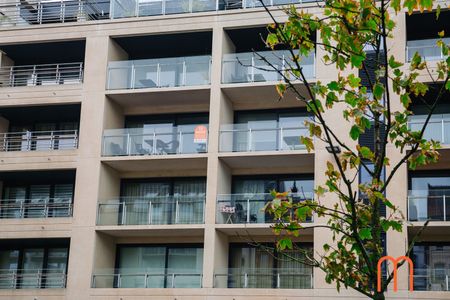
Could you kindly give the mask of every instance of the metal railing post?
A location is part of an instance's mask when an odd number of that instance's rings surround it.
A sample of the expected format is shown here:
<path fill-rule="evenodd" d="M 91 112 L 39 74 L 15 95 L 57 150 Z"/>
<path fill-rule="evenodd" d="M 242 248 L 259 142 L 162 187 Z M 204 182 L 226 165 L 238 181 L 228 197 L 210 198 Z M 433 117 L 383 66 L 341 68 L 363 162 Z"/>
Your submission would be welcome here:
<path fill-rule="evenodd" d="M 175 224 L 178 224 L 179 218 L 179 202 L 177 198 L 176 202 L 175 219 Z"/>
<path fill-rule="evenodd" d="M 442 143 L 445 143 L 444 138 L 445 140 L 444 129 L 444 119 L 442 119 L 441 122 L 441 139 Z"/>
<path fill-rule="evenodd" d="M 247 146 L 248 151 L 251 151 L 252 149 L 251 145 L 252 143 L 252 130 L 253 129 L 249 128 L 248 133 L 248 148 Z"/>
<path fill-rule="evenodd" d="M 186 84 L 186 75 L 187 77 L 186 71 L 187 73 L 186 63 L 185 59 L 183 59 L 182 72 L 183 72 L 182 79 L 182 86 L 185 86 Z M 190 3 L 192 2 L 191 0 Z"/>
<path fill-rule="evenodd" d="M 450 290 L 449 287 L 449 275 L 446 275 L 446 290 L 449 291 Z"/>
<path fill-rule="evenodd" d="M 60 14 L 59 18 L 62 23 L 64 23 L 65 6 L 65 5 L 63 0 L 61 0 L 60 9 Z"/>
<path fill-rule="evenodd" d="M 131 133 L 127 132 L 127 138 L 126 153 L 128 156 L 131 155 L 131 139 L 130 134 Z"/>
<path fill-rule="evenodd" d="M 118 280 L 118 285 L 117 283 L 119 289 L 121 286 L 121 274 L 119 273 L 117 274 Z"/>
<path fill-rule="evenodd" d="M 54 148 L 54 133 L 52 130 L 50 133 L 50 141 L 49 150 L 53 150 Z"/>
<path fill-rule="evenodd" d="M 125 225 L 126 223 L 126 203 L 124 202 L 122 202 L 122 207 L 123 205 L 122 212 L 122 225 Z"/>
<path fill-rule="evenodd" d="M 148 288 L 148 276 L 149 278 L 148 273 L 145 273 L 144 278 L 145 282 L 145 286 L 144 284 L 145 288 Z"/>
<path fill-rule="evenodd" d="M 157 87 L 161 87 L 161 70 L 160 63 L 157 63 L 157 79 L 156 77 L 157 81 Z M 164 1 L 163 3 L 165 3 Z"/>
<path fill-rule="evenodd" d="M 246 273 L 244 273 L 244 288 L 247 288 L 248 286 L 248 274 Z"/>
<path fill-rule="evenodd" d="M 251 199 L 247 198 L 247 211 L 246 222 L 249 223 L 250 223 L 250 200 Z"/>
<path fill-rule="evenodd" d="M 254 57 L 252 54 L 251 63 L 251 82 L 254 82 L 254 78 L 255 64 Z"/>
<path fill-rule="evenodd" d="M 25 216 L 25 212 L 24 201 L 21 201 L 20 204 L 20 218 L 24 218 Z"/>
<path fill-rule="evenodd" d="M 131 79 L 130 81 L 131 87 L 129 88 L 134 89 L 135 87 L 135 67 L 134 63 L 132 63 L 131 68 Z"/>
<path fill-rule="evenodd" d="M 279 288 L 280 288 L 280 275 L 281 274 L 277 273 L 277 283 L 276 287 Z"/>
<path fill-rule="evenodd" d="M 446 221 L 446 196 L 444 193 L 443 198 L 443 221 Z"/>
<path fill-rule="evenodd" d="M 172 273 L 172 283 L 171 287 L 174 288 L 175 286 L 175 273 Z"/>
<path fill-rule="evenodd" d="M 184 152 L 182 152 L 183 148 L 183 137 L 182 132 L 180 129 L 179 136 L 179 142 L 178 153 L 180 154 Z"/>
<path fill-rule="evenodd" d="M 152 152 L 154 154 L 156 154 L 156 132 L 154 129 L 153 134 L 153 142 L 152 149 L 153 147 Z"/>
<path fill-rule="evenodd" d="M 281 151 L 279 150 L 284 150 L 283 145 L 283 129 L 281 126 L 279 130 L 280 136 L 278 150 Z"/>

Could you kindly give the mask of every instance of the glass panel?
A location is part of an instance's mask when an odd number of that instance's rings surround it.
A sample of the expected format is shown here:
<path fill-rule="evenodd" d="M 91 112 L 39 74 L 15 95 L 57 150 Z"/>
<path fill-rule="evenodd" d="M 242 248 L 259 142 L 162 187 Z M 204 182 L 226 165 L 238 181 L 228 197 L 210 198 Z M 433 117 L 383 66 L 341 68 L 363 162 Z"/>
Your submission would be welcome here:
<path fill-rule="evenodd" d="M 437 243 L 434 245 L 419 245 L 417 244 L 414 246 L 412 258 L 414 263 L 414 290 L 425 290 L 440 291 L 447 290 L 447 286 L 446 277 L 450 276 L 450 245 Z"/>
<path fill-rule="evenodd" d="M 158 81 L 158 65 L 155 61 L 147 60 L 139 60 L 134 62 L 135 70 L 134 88 L 151 88 L 159 86 Z"/>
<path fill-rule="evenodd" d="M 20 218 L 24 216 L 24 212 L 22 204 L 26 198 L 26 187 L 5 187 L 5 191 L 4 194 L 5 200 L 4 204 L 8 206 L 0 209 L 1 214 L 2 218 Z"/>
<path fill-rule="evenodd" d="M 13 271 L 18 268 L 19 250 L 1 250 L 0 253 L 0 289 L 8 289 L 15 288 L 16 283 L 14 278 Z"/>
<path fill-rule="evenodd" d="M 51 185 L 30 185 L 30 201 L 26 210 L 26 217 L 31 218 L 35 218 L 44 217 L 47 215 L 47 211 L 46 207 L 49 202 L 50 196 L 50 191 Z"/>
<path fill-rule="evenodd" d="M 174 182 L 174 196 L 176 208 L 176 213 L 174 223 L 184 224 L 188 224 L 203 223 L 203 211 L 204 201 L 206 194 L 206 183 L 204 179 L 196 179 L 194 180 L 183 180 Z"/>
<path fill-rule="evenodd" d="M 70 204 L 72 203 L 74 186 L 73 184 L 56 184 L 54 187 L 54 195 L 53 202 L 50 207 L 48 212 L 49 217 L 65 217 L 71 215 L 71 208 Z"/>
<path fill-rule="evenodd" d="M 40 124 L 36 124 L 35 127 L 35 131 L 33 138 L 34 144 L 33 142 L 33 147 L 35 150 L 42 151 L 50 150 L 54 149 L 54 136 L 52 136 L 52 130 L 53 132 L 56 128 L 56 124 L 52 123 L 44 123 Z"/>
<path fill-rule="evenodd" d="M 201 287 L 201 276 L 203 265 L 203 248 L 168 248 L 168 277 L 166 287 L 185 288 L 197 288 Z"/>
<path fill-rule="evenodd" d="M 40 276 L 43 268 L 44 254 L 44 249 L 23 249 L 23 255 L 22 270 L 20 280 L 19 280 L 21 288 L 40 288 L 41 284 L 42 277 Z"/>
<path fill-rule="evenodd" d="M 78 129 L 78 123 L 76 122 L 64 122 L 59 124 L 59 127 L 62 132 L 58 135 L 55 138 L 55 148 L 60 149 L 73 149 L 77 147 L 77 141 L 75 137 L 75 133 Z"/>
<path fill-rule="evenodd" d="M 409 209 L 408 207 L 409 219 L 412 221 L 420 221 L 429 219 L 432 220 L 449 220 L 450 214 L 448 209 L 450 209 L 450 177 L 411 177 L 411 189 L 409 197 Z M 448 213 L 444 217 L 444 210 Z"/>
<path fill-rule="evenodd" d="M 66 271 L 67 266 L 68 254 L 68 248 L 54 248 L 48 250 L 48 254 L 46 270 L 45 277 L 45 288 L 63 288 L 65 285 L 65 277 L 64 275 Z"/>
<path fill-rule="evenodd" d="M 190 5 L 190 1 L 188 0 L 166 0 L 165 5 L 165 13 L 168 14 L 183 13 L 188 12 L 191 10 Z"/>
<path fill-rule="evenodd" d="M 111 8 L 112 16 L 113 18 L 117 18 L 130 17 L 135 16 L 137 1 L 140 1 L 138 0 L 111 0 Z"/>
<path fill-rule="evenodd" d="M 145 287 L 160 288 L 164 287 L 165 254 L 165 247 L 120 247 L 119 271 L 121 275 L 120 283 L 120 287 L 129 287 L 141 288 Z M 148 274 L 147 278 L 144 274 Z"/>
<path fill-rule="evenodd" d="M 139 16 L 146 16 L 159 15 L 163 14 L 163 1 L 161 0 L 139 0 Z"/>

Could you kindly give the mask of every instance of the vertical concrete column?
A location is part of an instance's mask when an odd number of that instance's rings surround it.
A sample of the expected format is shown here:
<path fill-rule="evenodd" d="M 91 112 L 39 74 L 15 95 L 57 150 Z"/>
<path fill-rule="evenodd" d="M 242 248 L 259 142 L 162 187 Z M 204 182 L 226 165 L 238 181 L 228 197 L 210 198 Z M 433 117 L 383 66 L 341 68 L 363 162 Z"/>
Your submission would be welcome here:
<path fill-rule="evenodd" d="M 105 101 L 105 88 L 108 53 L 109 37 L 87 37 L 86 42 L 86 50 L 82 104 L 81 109 L 80 125 L 79 158 L 76 177 L 74 206 L 73 225 L 70 249 L 67 290 L 67 299 L 88 299 L 91 281 L 92 268 L 94 257 L 96 235 L 95 230 L 97 205 L 99 188 L 101 147 Z"/>
<path fill-rule="evenodd" d="M 336 105 L 330 110 L 325 112 L 323 116 L 330 128 L 332 128 L 340 140 L 351 148 L 355 148 L 356 143 L 350 138 L 349 133 L 351 125 L 343 119 L 342 113 L 343 105 Z M 333 155 L 329 153 L 325 148 L 326 144 L 321 141 L 316 139 L 314 143 L 315 147 L 314 158 L 314 172 L 315 176 L 314 181 L 315 186 L 321 185 L 325 186 L 326 178 L 325 172 L 327 167 L 327 162 L 334 162 Z M 316 49 L 316 78 L 320 78 L 320 81 L 325 84 L 338 78 L 338 74 L 334 65 L 325 65 L 321 58 L 325 55 L 325 51 L 320 47 Z M 324 253 L 323 246 L 325 244 L 333 245 L 331 229 L 323 228 L 314 228 L 314 244 L 315 256 L 318 260 L 320 255 Z M 318 268 L 314 268 L 314 289 L 326 289 L 335 290 L 335 285 L 326 283 L 325 278 L 325 273 Z M 332 193 L 327 193 L 320 199 L 320 203 L 328 207 L 332 207 L 338 201 L 338 197 Z M 326 225 L 328 218 L 324 217 L 320 218 L 314 217 L 314 225 Z M 353 178 L 354 171 L 348 171 L 348 177 Z M 341 72 L 342 76 L 347 76 L 349 72 Z M 352 189 L 357 190 L 357 183 L 356 181 Z M 318 39 L 320 39 L 320 33 L 318 33 Z"/>
<path fill-rule="evenodd" d="M 397 172 L 386 191 L 387 198 L 397 207 L 401 210 L 407 218 L 408 173 L 407 164 L 403 164 Z M 395 39 L 387 39 L 388 56 L 393 55 L 399 62 L 406 62 L 406 15 L 403 13 L 397 15 L 393 14 L 392 15 L 397 24 L 393 34 Z M 391 230 L 387 233 L 387 254 L 395 258 L 401 256 L 405 255 L 408 245 L 408 238 L 407 227 L 405 224 L 401 233 Z M 404 155 L 406 153 L 402 153 L 392 144 L 387 146 L 387 156 L 390 161 L 390 165 L 386 169 L 386 177 L 390 175 L 391 170 Z M 407 290 L 409 286 L 408 281 L 409 277 L 408 272 L 409 270 L 406 264 L 398 271 L 398 286 L 399 290 Z M 402 111 L 403 107 L 398 96 L 393 94 L 392 85 L 389 86 L 391 108 L 392 112 L 398 111 Z M 387 208 L 387 215 L 391 214 L 391 210 Z M 392 270 L 391 266 L 388 270 Z"/>

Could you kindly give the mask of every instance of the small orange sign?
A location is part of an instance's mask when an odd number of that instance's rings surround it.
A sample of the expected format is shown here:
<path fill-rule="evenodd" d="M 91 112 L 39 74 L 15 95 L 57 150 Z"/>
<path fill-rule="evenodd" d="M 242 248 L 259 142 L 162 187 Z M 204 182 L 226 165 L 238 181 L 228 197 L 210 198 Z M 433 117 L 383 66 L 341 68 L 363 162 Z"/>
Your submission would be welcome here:
<path fill-rule="evenodd" d="M 381 292 L 381 282 L 382 272 L 381 268 L 384 261 L 391 261 L 393 264 L 393 275 L 394 285 L 393 289 L 395 293 L 398 289 L 398 284 L 397 273 L 398 263 L 403 260 L 407 262 L 409 266 L 409 290 L 412 291 L 414 290 L 413 286 L 414 284 L 413 275 L 414 277 L 414 272 L 413 270 L 414 268 L 412 260 L 408 257 L 406 256 L 402 256 L 395 258 L 391 256 L 385 256 L 379 259 L 377 266 L 377 288 L 378 292 Z"/>
<path fill-rule="evenodd" d="M 199 125 L 195 127 L 194 132 L 194 143 L 205 143 L 207 142 L 207 138 L 208 130 L 206 126 L 203 125 Z"/>

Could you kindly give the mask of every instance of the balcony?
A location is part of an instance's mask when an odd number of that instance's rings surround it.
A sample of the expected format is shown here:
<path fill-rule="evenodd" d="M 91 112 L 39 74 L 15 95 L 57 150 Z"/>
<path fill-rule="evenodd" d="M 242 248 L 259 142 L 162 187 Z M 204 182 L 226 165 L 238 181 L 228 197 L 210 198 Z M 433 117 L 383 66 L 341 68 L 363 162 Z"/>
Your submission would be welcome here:
<path fill-rule="evenodd" d="M 156 225 L 179 224 L 204 224 L 204 214 L 205 198 L 199 196 L 195 197 L 187 196 L 169 196 L 165 197 L 122 197 L 120 199 L 98 204 L 98 214 L 97 225 Z"/>
<path fill-rule="evenodd" d="M 450 270 L 446 269 L 414 269 L 414 291 L 450 291 Z"/>
<path fill-rule="evenodd" d="M 438 39 L 425 39 L 423 40 L 407 41 L 407 45 L 406 49 L 407 55 L 407 61 L 411 61 L 413 57 L 416 52 L 426 61 L 431 61 L 442 60 L 446 59 L 440 48 L 437 44 Z M 442 39 L 445 44 L 450 44 L 450 38 L 444 38 Z"/>
<path fill-rule="evenodd" d="M 78 149 L 78 130 L 62 130 L 60 131 L 38 131 L 16 132 L 1 133 L 0 136 L 4 136 L 0 141 L 0 151 L 6 152 L 19 151 L 39 151 L 62 150 Z"/>
<path fill-rule="evenodd" d="M 278 72 L 290 72 L 288 70 L 292 65 L 291 56 L 288 50 L 279 50 L 277 51 L 266 51 L 239 53 L 225 54 L 223 57 L 222 83 L 226 84 L 239 83 L 264 82 L 278 82 L 284 79 Z M 304 57 L 301 62 L 302 68 L 306 78 L 310 79 L 315 77 L 315 56 L 312 52 L 308 57 Z M 274 67 L 276 67 L 276 72 Z"/>
<path fill-rule="evenodd" d="M 83 80 L 83 63 L 77 63 L 51 64 L 29 65 L 5 67 L 0 67 L 0 87 L 36 86 L 58 85 L 67 84 L 80 84 Z"/>
<path fill-rule="evenodd" d="M 37 199 L 19 199 L 21 200 L 13 199 L 4 199 L 0 200 L 0 219 L 11 219 L 34 218 L 45 218 L 68 217 L 72 217 L 72 198 L 67 198 Z"/>
<path fill-rule="evenodd" d="M 178 57 L 174 58 L 146 59 L 123 61 L 113 61 L 108 63 L 108 77 L 107 90 L 126 89 L 163 88 L 189 86 L 201 86 L 210 84 L 210 78 L 211 56 L 204 56 Z"/>
<path fill-rule="evenodd" d="M 249 194 L 238 194 L 218 195 L 217 199 L 218 207 L 217 216 L 216 216 L 218 224 L 246 224 L 253 223 L 257 224 L 274 223 L 273 216 L 264 212 L 264 208 L 267 203 L 273 200 L 273 196 L 268 193 L 259 193 L 253 194 L 247 193 Z M 299 194 L 291 194 L 290 196 L 294 202 L 300 202 L 308 199 L 312 199 L 313 195 L 312 193 Z M 312 217 L 307 217 L 306 222 L 312 222 Z"/>
<path fill-rule="evenodd" d="M 0 270 L 0 289 L 33 289 L 66 288 L 66 275 L 64 270 L 54 269 L 18 270 L 8 270 Z"/>
<path fill-rule="evenodd" d="M 428 140 L 432 139 L 438 141 L 442 144 L 450 144 L 450 114 L 434 114 L 431 118 L 424 133 L 423 137 Z M 408 123 L 410 129 L 414 131 L 420 131 L 426 119 L 426 115 L 415 115 L 410 117 L 410 121 Z"/>
<path fill-rule="evenodd" d="M 95 288 L 202 288 L 202 273 L 193 269 L 189 270 L 171 269 L 110 269 L 108 270 L 100 270 L 93 273 L 92 280 L 92 287 Z"/>
<path fill-rule="evenodd" d="M 309 135 L 308 128 L 301 126 L 281 125 L 278 121 L 275 126 L 272 122 L 257 122 L 238 124 L 227 124 L 221 126 L 220 135 L 220 152 L 241 152 L 264 151 L 277 151 L 300 150 L 305 149 L 305 145 L 300 142 L 300 137 L 303 136 Z"/>
<path fill-rule="evenodd" d="M 272 268 L 268 269 L 260 268 L 247 269 L 235 268 L 230 268 L 222 270 L 216 271 L 214 275 L 214 288 L 261 288 L 270 289 L 274 288 L 281 289 L 313 289 L 313 276 L 312 272 L 307 272 L 303 270 L 283 268 Z"/>
<path fill-rule="evenodd" d="M 111 129 L 105 130 L 103 138 L 103 156 L 122 156 L 145 155 L 165 155 L 186 154 L 207 153 L 207 138 L 198 139 L 196 136 L 196 129 L 187 129 L 182 126 L 175 127 L 145 128 L 137 128 Z M 206 125 L 200 125 L 195 128 L 206 128 Z"/>
<path fill-rule="evenodd" d="M 109 0 L 27 0 L 15 0 L 7 0 L 0 5 L 0 14 L 4 17 L 0 22 L 0 26 L 20 26 L 59 23 L 80 22 L 86 21 L 104 19 L 109 17 Z"/>
<path fill-rule="evenodd" d="M 419 191 L 415 190 L 409 192 L 408 201 L 408 221 L 424 221 L 428 220 L 433 221 L 450 221 L 450 190 L 431 190 Z"/>

